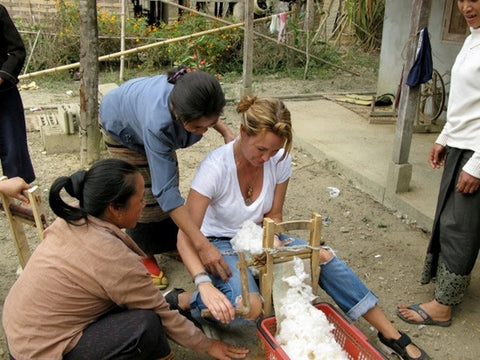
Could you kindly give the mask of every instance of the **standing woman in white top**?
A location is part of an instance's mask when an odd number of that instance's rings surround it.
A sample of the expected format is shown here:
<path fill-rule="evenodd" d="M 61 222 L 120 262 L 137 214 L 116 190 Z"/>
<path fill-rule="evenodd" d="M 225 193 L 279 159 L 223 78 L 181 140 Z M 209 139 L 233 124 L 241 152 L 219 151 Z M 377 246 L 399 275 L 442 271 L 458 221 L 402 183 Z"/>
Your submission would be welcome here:
<path fill-rule="evenodd" d="M 448 104 L 447 121 L 441 133 L 430 151 L 429 162 L 434 169 L 444 166 L 431 240 L 427 252 L 421 284 L 429 283 L 436 276 L 434 300 L 422 304 L 400 305 L 398 309 L 398 316 L 407 323 L 444 326 L 450 326 L 452 318 L 452 308 L 460 303 L 470 282 L 471 273 L 479 253 L 480 243 L 480 70 L 480 0 L 458 0 L 457 5 L 470 27 L 471 31 L 456 59 L 451 72 L 450 96 Z"/>

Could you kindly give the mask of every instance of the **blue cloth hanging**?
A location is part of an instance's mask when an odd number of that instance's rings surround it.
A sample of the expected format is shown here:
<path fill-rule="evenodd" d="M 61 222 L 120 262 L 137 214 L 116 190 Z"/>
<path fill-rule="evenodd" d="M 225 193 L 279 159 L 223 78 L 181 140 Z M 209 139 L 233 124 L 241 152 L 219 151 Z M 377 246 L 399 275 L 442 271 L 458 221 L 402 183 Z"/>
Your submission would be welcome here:
<path fill-rule="evenodd" d="M 433 70 L 433 64 L 430 41 L 429 39 L 427 26 L 421 30 L 415 61 L 407 77 L 406 84 L 412 87 L 417 86 L 428 81 L 432 78 Z"/>

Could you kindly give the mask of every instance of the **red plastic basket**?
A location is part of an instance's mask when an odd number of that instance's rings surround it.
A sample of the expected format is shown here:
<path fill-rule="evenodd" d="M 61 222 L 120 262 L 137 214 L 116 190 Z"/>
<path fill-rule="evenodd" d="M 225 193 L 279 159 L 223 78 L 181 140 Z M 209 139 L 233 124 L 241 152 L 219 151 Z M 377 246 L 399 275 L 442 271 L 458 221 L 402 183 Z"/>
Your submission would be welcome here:
<path fill-rule="evenodd" d="M 344 318 L 328 303 L 318 303 L 315 307 L 324 312 L 329 322 L 334 325 L 333 333 L 335 339 L 340 346 L 347 352 L 349 359 L 354 360 L 385 360 L 386 358 L 374 347 L 368 342 L 368 338 Z M 263 318 L 257 325 L 257 332 L 264 345 L 265 353 L 265 359 L 272 360 L 280 359 L 283 360 L 289 360 L 290 358 L 275 340 L 276 324 L 276 320 L 274 316 Z"/>

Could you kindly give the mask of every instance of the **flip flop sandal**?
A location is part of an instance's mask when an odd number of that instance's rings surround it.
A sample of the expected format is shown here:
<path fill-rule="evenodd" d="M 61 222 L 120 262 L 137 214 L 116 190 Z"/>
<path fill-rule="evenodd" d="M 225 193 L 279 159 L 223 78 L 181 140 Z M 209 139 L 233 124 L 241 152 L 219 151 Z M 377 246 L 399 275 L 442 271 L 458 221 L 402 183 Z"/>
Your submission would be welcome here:
<path fill-rule="evenodd" d="M 429 314 L 424 310 L 420 307 L 420 304 L 413 304 L 407 307 L 407 309 L 409 309 L 415 312 L 421 316 L 423 320 L 424 321 L 416 321 L 408 319 L 400 313 L 399 309 L 397 309 L 397 316 L 404 321 L 411 324 L 424 325 L 434 325 L 439 326 L 446 327 L 450 326 L 452 321 L 451 320 L 445 321 L 439 321 L 433 320 Z"/>
<path fill-rule="evenodd" d="M 370 106 L 372 102 L 372 100 L 364 100 L 346 97 L 341 97 L 343 98 L 336 98 L 336 101 L 338 101 L 353 104 L 366 106 Z"/>
<path fill-rule="evenodd" d="M 169 283 L 169 282 L 165 274 L 160 269 L 160 271 L 159 275 L 155 275 L 151 274 L 150 276 L 154 284 L 159 290 L 163 290 L 167 288 Z"/>
<path fill-rule="evenodd" d="M 143 258 L 142 261 L 144 265 L 150 274 L 150 276 L 155 286 L 160 290 L 166 289 L 169 283 L 167 278 L 163 271 L 160 268 L 154 256 L 148 256 L 147 258 Z"/>
<path fill-rule="evenodd" d="M 379 332 L 377 335 L 385 351 L 389 353 L 394 353 L 401 357 L 401 359 L 406 360 L 431 360 L 430 356 L 422 349 L 412 342 L 409 336 L 404 333 L 400 331 L 401 337 L 396 340 L 391 340 L 387 339 Z M 419 349 L 421 353 L 419 357 L 414 358 L 410 356 L 407 352 L 406 348 L 409 344 L 413 344 Z"/>

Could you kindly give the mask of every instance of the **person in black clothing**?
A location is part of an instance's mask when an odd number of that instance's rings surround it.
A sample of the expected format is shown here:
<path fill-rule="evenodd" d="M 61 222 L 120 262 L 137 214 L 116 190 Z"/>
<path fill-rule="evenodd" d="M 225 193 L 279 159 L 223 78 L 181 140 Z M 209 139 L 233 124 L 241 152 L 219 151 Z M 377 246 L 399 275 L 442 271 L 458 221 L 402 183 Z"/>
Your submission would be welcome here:
<path fill-rule="evenodd" d="M 22 100 L 16 85 L 18 82 L 18 76 L 24 64 L 26 53 L 23 42 L 13 22 L 4 6 L 0 4 L 0 157 L 2 165 L 3 174 L 8 177 L 22 177 L 28 184 L 36 179 L 28 149 L 24 110 Z"/>

